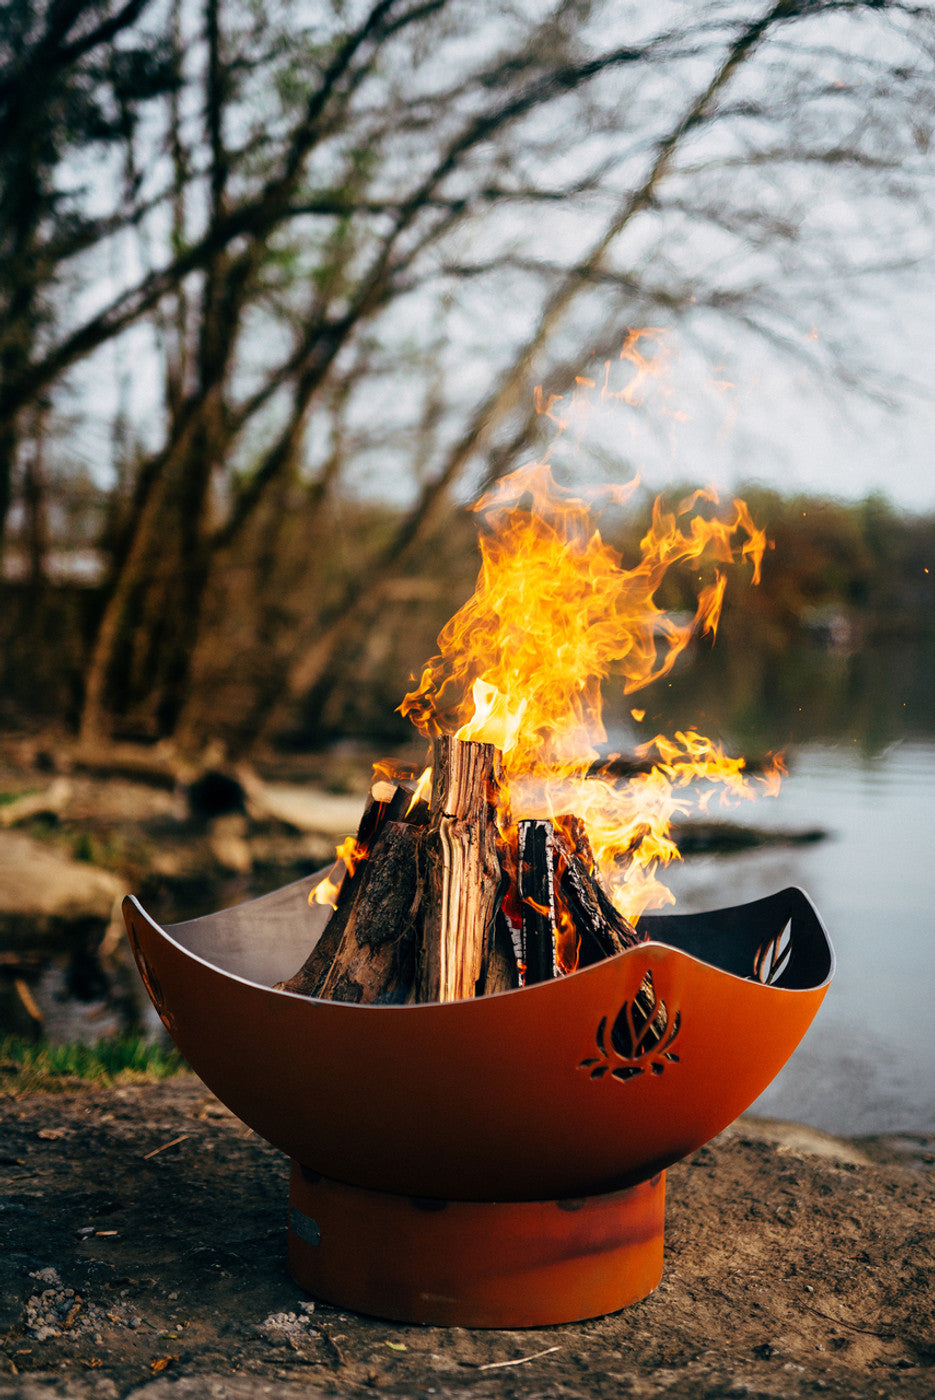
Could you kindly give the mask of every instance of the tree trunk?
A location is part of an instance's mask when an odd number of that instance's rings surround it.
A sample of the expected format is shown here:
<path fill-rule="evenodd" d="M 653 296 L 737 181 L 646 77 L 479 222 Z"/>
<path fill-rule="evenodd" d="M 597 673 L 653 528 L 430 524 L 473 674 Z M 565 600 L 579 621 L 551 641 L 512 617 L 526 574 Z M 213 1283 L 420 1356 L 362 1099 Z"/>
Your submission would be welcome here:
<path fill-rule="evenodd" d="M 197 420 L 177 441 L 175 450 L 168 454 L 133 530 L 132 540 L 103 612 L 88 667 L 80 730 L 82 741 L 94 746 L 110 736 L 114 714 L 143 726 L 155 736 L 170 732 L 184 692 L 209 569 L 209 556 L 205 523 L 213 456 L 210 433 Z"/>

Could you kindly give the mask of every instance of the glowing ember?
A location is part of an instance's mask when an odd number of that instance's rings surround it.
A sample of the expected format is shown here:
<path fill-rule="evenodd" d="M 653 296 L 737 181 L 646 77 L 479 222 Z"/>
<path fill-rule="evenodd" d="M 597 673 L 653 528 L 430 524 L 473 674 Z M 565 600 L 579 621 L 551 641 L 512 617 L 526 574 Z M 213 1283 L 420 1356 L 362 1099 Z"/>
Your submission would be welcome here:
<path fill-rule="evenodd" d="M 502 479 L 475 507 L 484 522 L 480 540 L 482 563 L 475 593 L 441 631 L 438 654 L 425 666 L 419 683 L 399 707 L 425 736 L 444 733 L 495 744 L 502 751 L 508 793 L 500 813 L 501 837 L 508 850 L 515 821 L 528 816 L 560 817 L 573 811 L 584 819 L 600 873 L 620 912 L 633 921 L 647 908 L 674 901 L 656 872 L 679 855 L 669 833 L 672 820 L 715 799 L 729 803 L 776 787 L 780 764 L 762 779 L 746 776 L 743 759 L 728 757 L 716 744 L 693 731 L 654 737 L 637 752 L 651 761 L 648 769 L 619 784 L 588 776 L 606 738 L 602 717 L 601 684 L 613 675 L 629 694 L 666 675 L 695 634 L 716 632 L 726 584 L 725 566 L 745 564 L 755 584 L 767 541 L 742 500 L 721 509 L 715 491 L 698 491 L 672 510 L 658 498 L 636 562 L 629 566 L 597 530 L 593 505 L 557 485 L 548 464 L 534 463 Z M 670 568 L 689 563 L 700 578 L 694 617 L 686 622 L 660 608 L 655 598 Z M 604 493 L 617 505 L 627 502 L 638 483 Z M 575 965 L 571 954 L 560 962 Z"/>

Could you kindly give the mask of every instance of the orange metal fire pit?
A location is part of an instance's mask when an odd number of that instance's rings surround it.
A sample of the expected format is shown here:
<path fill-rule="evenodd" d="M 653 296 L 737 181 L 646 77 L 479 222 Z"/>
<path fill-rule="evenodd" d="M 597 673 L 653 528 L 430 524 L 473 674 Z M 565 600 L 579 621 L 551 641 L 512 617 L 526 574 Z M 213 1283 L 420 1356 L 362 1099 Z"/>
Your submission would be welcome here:
<path fill-rule="evenodd" d="M 337 1305 L 401 1321 L 504 1327 L 570 1321 L 618 1309 L 652 1291 L 662 1275 L 664 1169 L 717 1134 L 758 1096 L 793 1052 L 818 1009 L 833 975 L 833 951 L 820 919 L 804 893 L 793 888 L 745 905 L 704 914 L 643 917 L 649 940 L 620 955 L 551 982 L 475 1000 L 399 1007 L 349 1005 L 305 998 L 273 989 L 303 962 L 328 910 L 306 903 L 318 875 L 229 910 L 162 929 L 131 896 L 123 904 L 128 933 L 141 975 L 159 1015 L 192 1068 L 239 1117 L 293 1159 L 289 1230 L 289 1271 L 311 1293 Z M 641 986 L 651 988 L 655 1034 L 635 1001 Z"/>

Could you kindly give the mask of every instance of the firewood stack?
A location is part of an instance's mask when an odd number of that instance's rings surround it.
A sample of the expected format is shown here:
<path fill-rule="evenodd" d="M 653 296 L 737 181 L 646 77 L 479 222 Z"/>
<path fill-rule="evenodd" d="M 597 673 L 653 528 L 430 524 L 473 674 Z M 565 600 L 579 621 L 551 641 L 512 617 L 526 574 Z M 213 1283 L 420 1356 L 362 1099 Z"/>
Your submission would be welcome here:
<path fill-rule="evenodd" d="M 499 751 L 492 745 L 440 736 L 433 741 L 431 799 L 420 800 L 409 783 L 381 779 L 374 783 L 357 833 L 355 852 L 328 923 L 304 965 L 279 987 L 299 994 L 344 1002 L 395 1004 L 458 1000 L 532 984 L 559 975 L 560 930 L 571 928 L 579 968 L 620 952 L 641 940 L 634 928 L 618 913 L 599 884 L 583 823 L 575 817 L 519 821 L 506 838 L 497 830 L 496 813 L 501 784 Z"/>

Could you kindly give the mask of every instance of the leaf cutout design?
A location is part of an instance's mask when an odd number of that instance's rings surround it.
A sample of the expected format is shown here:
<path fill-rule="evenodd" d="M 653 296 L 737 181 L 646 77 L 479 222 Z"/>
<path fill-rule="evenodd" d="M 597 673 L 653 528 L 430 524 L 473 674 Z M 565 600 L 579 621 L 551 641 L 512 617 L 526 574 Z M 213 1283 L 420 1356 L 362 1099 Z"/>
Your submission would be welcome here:
<path fill-rule="evenodd" d="M 624 1081 L 643 1073 L 642 1067 L 637 1065 L 631 1066 L 624 1066 L 612 1071 L 613 1077 L 619 1080 Z"/>
<path fill-rule="evenodd" d="M 791 927 L 792 921 L 790 917 L 781 931 L 761 944 L 754 957 L 754 975 L 763 985 L 775 985 L 786 969 L 791 958 L 792 944 Z"/>

